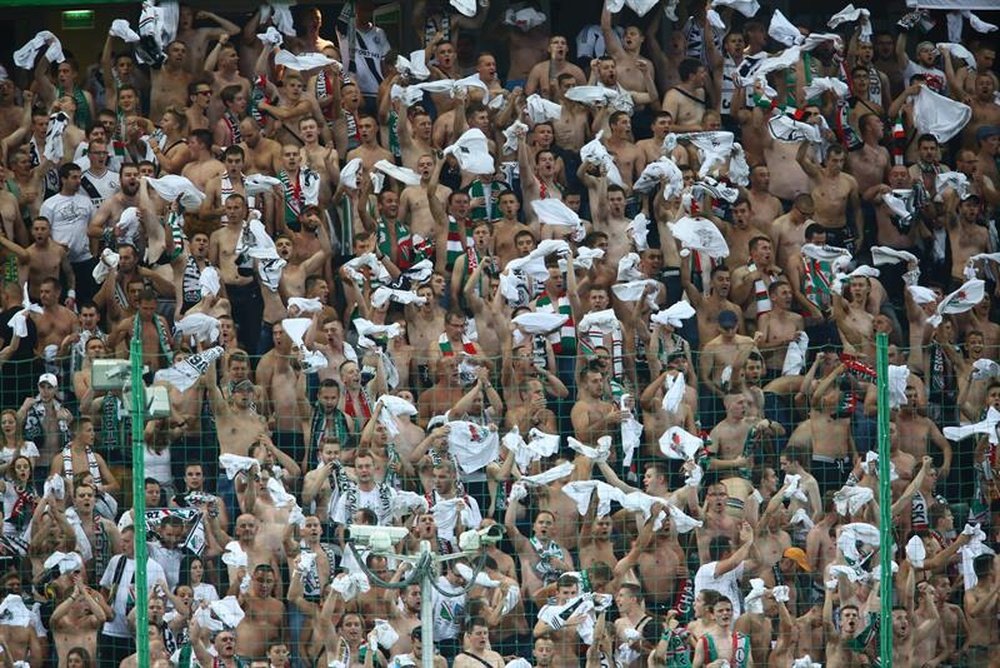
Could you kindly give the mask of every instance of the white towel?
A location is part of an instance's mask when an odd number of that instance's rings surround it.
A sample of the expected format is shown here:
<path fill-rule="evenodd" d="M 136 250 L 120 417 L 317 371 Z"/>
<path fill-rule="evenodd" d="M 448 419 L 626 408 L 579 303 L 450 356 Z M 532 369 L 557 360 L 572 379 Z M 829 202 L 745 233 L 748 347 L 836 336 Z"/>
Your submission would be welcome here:
<path fill-rule="evenodd" d="M 668 458 L 687 461 L 693 461 L 696 455 L 704 444 L 702 439 L 678 426 L 672 426 L 665 431 L 658 441 L 661 453 Z"/>
<path fill-rule="evenodd" d="M 492 589 L 500 588 L 500 582 L 492 579 L 484 572 L 475 573 L 471 567 L 466 564 L 460 563 L 455 564 L 455 571 L 468 583 L 473 583 L 477 586 Z"/>
<path fill-rule="evenodd" d="M 971 424 L 958 426 L 944 427 L 943 434 L 948 440 L 955 441 L 959 441 L 975 434 L 986 434 L 990 443 L 995 445 L 1000 444 L 997 431 L 1000 424 L 1000 411 L 991 406 L 988 410 L 985 419 L 979 422 Z"/>
<path fill-rule="evenodd" d="M 632 238 L 635 244 L 636 249 L 640 252 L 649 249 L 648 240 L 649 226 L 650 220 L 641 212 L 636 214 L 635 218 L 630 222 L 627 232 Z"/>
<path fill-rule="evenodd" d="M 934 292 L 929 288 L 917 285 L 908 285 L 907 288 L 915 302 L 919 305 L 923 305 L 933 303 L 937 298 Z"/>
<path fill-rule="evenodd" d="M 923 542 L 919 536 L 913 535 L 905 546 L 905 551 L 907 558 L 915 568 L 922 568 L 926 557 L 926 549 Z"/>
<path fill-rule="evenodd" d="M 358 187 L 357 177 L 362 167 L 362 162 L 360 158 L 354 158 L 346 163 L 341 172 L 341 183 L 347 188 L 355 191 Z"/>
<path fill-rule="evenodd" d="M 400 520 L 405 516 L 417 512 L 427 512 L 428 508 L 428 501 L 424 496 L 411 492 L 403 490 L 392 490 L 390 502 L 392 510 L 393 516 L 396 520 Z"/>
<path fill-rule="evenodd" d="M 619 260 L 617 272 L 617 281 L 621 282 L 636 281 L 643 280 L 644 276 L 638 268 L 641 260 L 638 253 L 630 252 L 625 255 Z"/>
<path fill-rule="evenodd" d="M 943 315 L 964 313 L 970 310 L 985 298 L 985 281 L 973 278 L 967 281 L 958 289 L 943 298 L 936 308 L 936 313 L 926 320 L 933 327 L 938 327 L 942 321 Z"/>
<path fill-rule="evenodd" d="M 241 546 L 239 542 L 234 540 L 226 544 L 224 553 L 221 557 L 221 561 L 228 566 L 234 568 L 247 567 L 248 563 L 248 556 Z"/>
<path fill-rule="evenodd" d="M 613 332 L 621 330 L 621 323 L 617 318 L 613 309 L 609 308 L 601 311 L 592 311 L 586 314 L 580 321 L 577 326 L 578 331 L 585 334 L 592 330 L 596 330 L 601 334 L 612 334 Z"/>
<path fill-rule="evenodd" d="M 755 16 L 760 9 L 760 4 L 755 0 L 712 0 L 710 4 L 711 8 L 730 7 L 744 16 L 748 18 Z"/>
<path fill-rule="evenodd" d="M 803 44 L 806 39 L 801 33 L 779 10 L 775 9 L 768 28 L 768 35 L 783 45 L 790 47 Z"/>
<path fill-rule="evenodd" d="M 836 28 L 843 24 L 861 21 L 861 29 L 859 35 L 859 40 L 863 43 L 871 43 L 872 30 L 870 20 L 870 11 L 865 8 L 855 8 L 853 4 L 848 4 L 845 8 L 831 17 L 826 25 L 831 28 Z"/>
<path fill-rule="evenodd" d="M 947 143 L 960 132 L 968 123 L 972 116 L 972 109 L 967 105 L 935 92 L 926 86 L 922 86 L 913 104 L 914 120 L 917 129 L 920 134 L 930 133 L 934 135 L 940 143 Z"/>
<path fill-rule="evenodd" d="M 623 453 L 622 467 L 627 470 L 631 467 L 635 451 L 640 447 L 644 426 L 636 420 L 634 415 L 631 410 L 627 409 L 627 401 L 631 395 L 627 394 L 623 394 L 619 402 L 619 406 L 620 410 L 629 410 L 629 414 L 622 422 L 620 427 Z"/>
<path fill-rule="evenodd" d="M 244 618 L 245 614 L 238 602 L 237 596 L 228 596 L 220 600 L 213 601 L 208 605 L 211 611 L 222 623 L 227 629 L 235 629 Z"/>
<path fill-rule="evenodd" d="M 321 312 L 323 309 L 323 304 L 319 299 L 315 298 L 289 297 L 288 304 L 289 309 L 296 308 L 300 314 Z"/>
<path fill-rule="evenodd" d="M 294 26 L 294 21 L 290 9 L 291 2 L 272 1 L 262 5 L 260 9 L 260 23 L 264 24 L 270 21 L 282 34 L 292 37 L 296 34 Z"/>
<path fill-rule="evenodd" d="M 561 105 L 550 101 L 542 97 L 536 93 L 527 98 L 525 112 L 530 121 L 534 124 L 557 120 L 561 117 L 562 109 Z"/>
<path fill-rule="evenodd" d="M 490 99 L 489 87 L 482 80 L 477 72 L 464 78 L 453 81 L 452 88 L 453 96 L 458 91 L 463 89 L 476 88 L 482 91 L 484 104 L 488 103 Z"/>
<path fill-rule="evenodd" d="M 889 402 L 890 408 L 897 408 L 907 403 L 905 392 L 909 375 L 909 369 L 907 365 L 888 365 Z"/>
<path fill-rule="evenodd" d="M 199 277 L 199 284 L 202 297 L 213 296 L 217 295 L 221 288 L 221 280 L 217 269 L 208 265 L 201 273 Z"/>
<path fill-rule="evenodd" d="M 296 505 L 296 500 L 294 496 L 286 491 L 281 481 L 276 477 L 272 477 L 267 480 L 266 488 L 271 497 L 273 505 L 277 508 L 282 508 Z"/>
<path fill-rule="evenodd" d="M 869 475 L 877 477 L 879 474 L 879 456 L 877 452 L 873 451 L 869 451 L 866 455 L 865 460 L 861 462 L 860 466 L 862 471 L 865 475 Z M 899 477 L 894 463 L 890 461 L 890 482 L 897 480 Z"/>
<path fill-rule="evenodd" d="M 375 169 L 406 185 L 421 185 L 421 180 L 420 175 L 408 168 L 395 165 L 383 159 L 376 162 L 374 166 Z"/>
<path fill-rule="evenodd" d="M 668 223 L 668 227 L 675 239 L 681 242 L 682 246 L 681 255 L 686 258 L 692 250 L 701 251 L 713 258 L 724 258 L 729 256 L 729 249 L 724 237 L 721 232 L 712 222 L 705 218 L 685 216 L 676 222 Z"/>
<path fill-rule="evenodd" d="M 419 81 L 423 81 L 429 78 L 431 74 L 425 63 L 425 52 L 422 50 L 416 50 L 411 52 L 408 59 L 401 54 L 397 56 L 396 68 L 399 72 L 406 75 L 408 79 Z"/>
<path fill-rule="evenodd" d="M 567 314 L 542 312 L 531 312 L 524 313 L 514 318 L 512 322 L 517 325 L 528 334 L 548 334 L 558 329 L 567 322 L 568 318 Z"/>
<path fill-rule="evenodd" d="M 816 145 L 821 145 L 823 140 L 818 126 L 795 120 L 788 116 L 779 113 L 771 117 L 768 121 L 769 132 L 775 140 L 788 143 L 795 143 L 806 141 Z"/>
<path fill-rule="evenodd" d="M 389 394 L 384 394 L 378 399 L 382 404 L 382 409 L 379 414 L 379 422 L 384 425 L 392 437 L 396 436 L 401 432 L 396 423 L 397 418 L 404 418 L 417 415 L 417 408 L 410 402 L 400 397 Z"/>
<path fill-rule="evenodd" d="M 46 132 L 43 154 L 45 158 L 54 163 L 58 163 L 62 161 L 65 148 L 63 138 L 69 119 L 65 113 L 61 111 L 50 116 Z"/>
<path fill-rule="evenodd" d="M 50 31 L 44 30 L 37 33 L 29 42 L 13 53 L 13 61 L 20 68 L 30 70 L 34 68 L 39 53 L 45 48 L 45 57 L 48 62 L 55 62 L 62 63 L 65 59 L 59 39 Z"/>
<path fill-rule="evenodd" d="M 975 71 L 977 68 L 975 57 L 972 53 L 961 44 L 948 42 L 943 42 L 935 44 L 939 51 L 948 51 L 953 58 L 958 58 L 965 62 L 965 63 L 970 70 Z"/>
<path fill-rule="evenodd" d="M 699 178 L 703 178 L 710 174 L 716 167 L 726 164 L 732 152 L 735 138 L 733 132 L 723 131 L 705 131 L 688 133 L 668 134 L 664 140 L 664 148 L 668 154 L 673 151 L 678 141 L 688 141 L 697 148 L 701 162 L 698 173 Z"/>
<path fill-rule="evenodd" d="M 40 305 L 32 303 L 28 291 L 28 286 L 27 282 L 22 285 L 22 307 L 8 320 L 8 324 L 15 335 L 22 339 L 28 336 L 27 320 L 31 313 L 41 314 L 45 313 Z"/>
<path fill-rule="evenodd" d="M 625 188 L 626 186 L 614 161 L 607 149 L 601 141 L 604 131 L 600 130 L 593 140 L 587 143 L 580 149 L 579 154 L 580 158 L 583 162 L 602 166 L 605 170 L 608 181 L 613 184 Z"/>
<path fill-rule="evenodd" d="M 259 467 L 259 462 L 255 458 L 231 454 L 221 454 L 219 457 L 219 462 L 223 467 L 229 480 L 233 480 L 241 473 L 247 472 L 255 467 Z"/>
<path fill-rule="evenodd" d="M 880 270 L 874 268 L 867 265 L 860 265 L 850 272 L 846 273 L 839 272 L 835 267 L 834 274 L 834 282 L 841 284 L 843 290 L 847 290 L 851 279 L 858 277 L 867 277 L 871 278 L 880 276 Z"/>
<path fill-rule="evenodd" d="M 83 564 L 83 560 L 78 552 L 73 552 L 65 553 L 57 550 L 47 557 L 42 566 L 46 570 L 57 568 L 61 574 L 71 573 L 82 568 Z"/>
<path fill-rule="evenodd" d="M 505 142 L 503 148 L 503 153 L 515 153 L 518 149 L 519 143 L 518 134 L 522 132 L 526 134 L 529 130 L 528 126 L 520 121 L 516 120 L 502 132 L 505 138 Z"/>
<path fill-rule="evenodd" d="M 674 414 L 680 406 L 683 400 L 686 388 L 686 381 L 683 373 L 678 372 L 672 376 L 667 376 L 664 383 L 666 389 L 664 395 L 661 405 L 663 409 L 669 413 Z"/>
<path fill-rule="evenodd" d="M 565 462 L 541 473 L 530 476 L 522 476 L 519 481 L 527 485 L 544 486 L 571 475 L 574 468 L 572 462 Z"/>
<path fill-rule="evenodd" d="M 570 100 L 587 106 L 598 107 L 606 106 L 609 102 L 617 96 L 617 92 L 611 89 L 602 86 L 590 85 L 584 85 L 580 86 L 573 86 L 566 92 L 565 97 Z"/>
<path fill-rule="evenodd" d="M 806 360 L 806 355 L 808 350 L 809 338 L 807 332 L 799 332 L 795 339 L 788 344 L 785 357 L 783 363 L 782 374 L 792 376 L 801 375 L 804 369 Z"/>
<path fill-rule="evenodd" d="M 25 605 L 22 597 L 18 594 L 8 594 L 0 605 L 0 626 L 28 627 L 31 622 L 32 615 Z"/>
<path fill-rule="evenodd" d="M 752 614 L 763 614 L 764 609 L 763 604 L 763 598 L 767 591 L 764 581 L 758 578 L 754 578 L 750 580 L 751 589 L 746 595 L 744 599 L 746 607 L 746 612 Z"/>
<path fill-rule="evenodd" d="M 331 582 L 330 587 L 338 593 L 345 602 L 353 600 L 360 594 L 367 592 L 372 588 L 367 576 L 364 572 L 354 572 L 349 574 L 345 573 L 338 574 Z"/>
<path fill-rule="evenodd" d="M 145 177 L 146 183 L 153 188 L 160 197 L 168 202 L 176 201 L 180 196 L 180 202 L 185 209 L 196 209 L 200 207 L 205 198 L 205 194 L 201 191 L 186 177 L 168 174 L 160 178 L 153 178 Z"/>
<path fill-rule="evenodd" d="M 282 328 L 288 336 L 294 347 L 300 347 L 304 346 L 304 336 L 314 322 L 311 318 L 286 318 L 281 320 L 281 324 Z"/>
<path fill-rule="evenodd" d="M 180 392 L 184 392 L 191 388 L 198 381 L 199 377 L 207 371 L 209 365 L 221 357 L 224 351 L 222 347 L 216 346 L 192 355 L 181 361 L 175 363 L 170 367 L 157 371 L 154 376 L 154 382 L 161 381 L 170 383 Z"/>
<path fill-rule="evenodd" d="M 843 526 L 837 540 L 838 548 L 851 565 L 857 564 L 862 558 L 857 546 L 859 543 L 878 548 L 880 544 L 879 528 L 867 523 L 852 523 Z"/>
<path fill-rule="evenodd" d="M 221 325 L 218 319 L 203 313 L 188 313 L 180 320 L 175 323 L 175 329 L 177 333 L 186 337 L 190 337 L 197 342 L 210 344 L 218 340 L 220 333 Z"/>
<path fill-rule="evenodd" d="M 606 6 L 609 12 L 614 14 L 620 12 L 624 6 L 628 6 L 632 11 L 640 17 L 642 17 L 646 14 L 657 4 L 659 0 L 606 0 Z"/>
<path fill-rule="evenodd" d="M 283 46 L 284 41 L 284 37 L 279 30 L 272 26 L 269 26 L 264 33 L 257 33 L 256 36 L 259 41 L 271 48 Z"/>
<path fill-rule="evenodd" d="M 392 289 L 384 286 L 380 286 L 372 293 L 372 304 L 377 308 L 381 308 L 390 301 L 406 305 L 407 304 L 424 305 L 427 301 L 427 299 L 418 295 L 413 291 Z"/>
<path fill-rule="evenodd" d="M 809 500 L 805 492 L 801 487 L 801 475 L 791 474 L 786 474 L 783 483 L 783 487 L 785 487 L 784 496 L 785 499 L 795 499 L 807 504 Z"/>
<path fill-rule="evenodd" d="M 450 0 L 450 5 L 460 13 L 465 16 L 470 18 L 476 15 L 478 4 L 476 0 Z"/>
<path fill-rule="evenodd" d="M 46 479 L 43 485 L 43 496 L 52 496 L 52 497 L 60 500 L 65 498 L 65 482 L 61 475 L 57 475 Z"/>
<path fill-rule="evenodd" d="M 375 337 L 384 336 L 388 338 L 396 338 L 402 334 L 402 329 L 399 323 L 392 323 L 388 325 L 379 325 L 363 318 L 357 318 L 352 322 L 360 337 Z M 389 395 L 382 395 L 384 397 Z"/>
<path fill-rule="evenodd" d="M 678 196 L 684 189 L 683 175 L 676 163 L 669 157 L 662 157 L 657 160 L 647 164 L 633 186 L 633 191 L 643 193 L 651 191 L 663 183 L 663 196 L 665 200 Z"/>
<path fill-rule="evenodd" d="M 462 171 L 477 175 L 493 174 L 495 170 L 494 160 L 489 151 L 488 139 L 479 128 L 470 128 L 463 133 L 454 143 L 444 149 L 443 155 L 454 155 Z"/>
<path fill-rule="evenodd" d="M 822 664 L 814 662 L 809 654 L 807 654 L 802 657 L 793 660 L 790 668 L 822 668 Z"/>
<path fill-rule="evenodd" d="M 976 557 L 983 555 L 995 555 L 995 551 L 985 544 L 986 536 L 979 524 L 966 524 L 961 534 L 971 536 L 970 542 L 960 548 L 961 561 L 959 567 L 963 577 L 964 588 L 967 590 L 977 586 L 978 578 L 975 573 L 973 564 Z"/>
<path fill-rule="evenodd" d="M 499 451 L 499 437 L 496 431 L 468 421 L 459 420 L 447 422 L 449 428 L 448 441 L 449 450 L 457 459 L 460 467 L 466 475 L 482 469 L 497 458 Z"/>
<path fill-rule="evenodd" d="M 280 65 L 290 69 L 302 72 L 317 69 L 324 68 L 337 62 L 339 62 L 321 53 L 311 52 L 298 54 L 294 54 L 282 48 L 275 56 L 274 61 L 276 65 Z"/>
<path fill-rule="evenodd" d="M 567 438 L 567 444 L 571 449 L 587 458 L 591 459 L 596 462 L 602 461 L 606 461 L 610 453 L 611 441 L 610 437 L 605 436 L 598 439 L 598 448 L 590 447 L 571 436 Z"/>
<path fill-rule="evenodd" d="M 998 26 L 994 24 L 984 21 L 975 14 L 968 10 L 962 10 L 962 16 L 967 19 L 968 19 L 971 27 L 978 33 L 985 34 L 998 30 Z"/>
<path fill-rule="evenodd" d="M 804 92 L 807 99 L 820 96 L 823 92 L 831 91 L 837 99 L 844 99 L 850 95 L 850 91 L 848 85 L 840 79 L 832 77 L 816 77 L 811 80 L 809 85 L 805 87 Z"/>
<path fill-rule="evenodd" d="M 683 301 L 677 301 L 668 308 L 655 313 L 650 316 L 651 321 L 663 325 L 671 326 L 676 329 L 682 328 L 684 321 L 694 316 L 696 312 L 689 302 Z"/>
<path fill-rule="evenodd" d="M 917 258 L 910 252 L 903 250 L 898 250 L 894 248 L 886 246 L 873 246 L 871 249 L 873 263 L 876 267 L 889 264 L 917 262 Z"/>
<path fill-rule="evenodd" d="M 563 493 L 573 499 L 581 516 L 586 514 L 590 505 L 593 494 L 596 490 L 598 496 L 597 517 L 605 517 L 610 513 L 612 501 L 623 503 L 625 496 L 621 490 L 601 481 L 590 480 L 586 481 L 576 481 L 568 483 L 562 487 Z"/>
<path fill-rule="evenodd" d="M 373 282 L 388 282 L 391 278 L 388 271 L 375 255 L 374 252 L 368 252 L 354 258 L 345 263 L 344 266 L 348 274 L 359 286 L 364 284 L 364 278 L 360 271 L 362 267 L 368 267 L 371 273 Z"/>
<path fill-rule="evenodd" d="M 273 188 L 282 186 L 282 182 L 277 178 L 262 174 L 252 174 L 244 177 L 244 184 L 247 196 L 254 196 L 260 194 L 271 192 Z"/>
<path fill-rule="evenodd" d="M 102 284 L 110 274 L 111 270 L 118 267 L 120 256 L 109 248 L 105 248 L 101 253 L 100 260 L 93 268 L 92 275 L 97 284 Z"/>
<path fill-rule="evenodd" d="M 935 200 L 941 201 L 943 192 L 949 188 L 953 189 L 960 199 L 964 199 L 970 191 L 970 185 L 968 177 L 963 173 L 955 171 L 941 172 L 935 176 L 935 189 L 937 193 Z"/>
<path fill-rule="evenodd" d="M 789 520 L 789 524 L 796 526 L 802 526 L 805 531 L 811 530 L 815 525 L 811 518 L 805 509 L 800 507 L 795 512 Z"/>
<path fill-rule="evenodd" d="M 837 512 L 843 516 L 856 513 L 865 505 L 874 500 L 874 494 L 870 488 L 859 486 L 844 486 L 834 494 L 834 501 Z"/>
<path fill-rule="evenodd" d="M 121 19 L 114 19 L 109 30 L 109 35 L 120 38 L 127 43 L 134 43 L 140 40 L 139 34 L 134 31 L 127 20 Z"/>
<path fill-rule="evenodd" d="M 993 360 L 983 358 L 973 362 L 972 376 L 974 380 L 988 380 L 994 378 L 1000 378 L 1000 364 Z"/>

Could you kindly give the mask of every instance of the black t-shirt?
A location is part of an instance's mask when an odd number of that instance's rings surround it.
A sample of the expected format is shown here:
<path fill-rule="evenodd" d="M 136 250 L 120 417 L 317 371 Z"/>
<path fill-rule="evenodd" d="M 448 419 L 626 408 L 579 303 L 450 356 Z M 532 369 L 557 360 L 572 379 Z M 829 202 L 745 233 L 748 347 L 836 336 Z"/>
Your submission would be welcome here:
<path fill-rule="evenodd" d="M 27 317 L 27 329 L 28 333 L 26 337 L 21 339 L 18 347 L 9 360 L 13 362 L 30 360 L 35 357 L 34 351 L 37 343 L 37 329 L 30 317 Z M 20 306 L 0 312 L 0 339 L 3 342 L 2 347 L 6 347 L 12 340 L 14 335 L 12 329 L 8 323 L 11 318 L 20 310 Z"/>

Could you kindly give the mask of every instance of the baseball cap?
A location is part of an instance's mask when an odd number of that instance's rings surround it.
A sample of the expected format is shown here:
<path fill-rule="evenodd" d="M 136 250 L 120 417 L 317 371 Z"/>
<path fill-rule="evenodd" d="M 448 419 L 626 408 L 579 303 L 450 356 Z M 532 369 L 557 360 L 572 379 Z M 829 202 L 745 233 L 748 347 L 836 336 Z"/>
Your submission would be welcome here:
<path fill-rule="evenodd" d="M 791 560 L 797 564 L 803 571 L 811 573 L 812 569 L 809 563 L 806 554 L 801 548 L 791 547 L 785 550 L 782 556 Z"/>
<path fill-rule="evenodd" d="M 738 324 L 738 318 L 737 314 L 730 310 L 722 310 L 718 316 L 718 323 L 721 328 L 725 328 L 736 327 Z"/>
<path fill-rule="evenodd" d="M 1000 125 L 985 125 L 978 128 L 975 135 L 977 142 L 981 142 L 993 136 L 1000 136 Z"/>
<path fill-rule="evenodd" d="M 58 380 L 54 373 L 44 373 L 39 376 L 38 385 L 46 383 L 54 387 L 58 387 Z"/>
<path fill-rule="evenodd" d="M 255 388 L 253 383 L 247 379 L 243 379 L 238 382 L 233 386 L 232 391 L 235 392 L 253 392 Z"/>

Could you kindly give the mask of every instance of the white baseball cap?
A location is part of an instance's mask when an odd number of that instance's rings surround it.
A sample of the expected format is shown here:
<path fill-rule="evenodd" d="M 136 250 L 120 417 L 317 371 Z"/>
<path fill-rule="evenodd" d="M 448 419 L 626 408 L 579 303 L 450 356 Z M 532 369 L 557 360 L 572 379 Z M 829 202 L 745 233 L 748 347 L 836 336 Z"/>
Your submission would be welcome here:
<path fill-rule="evenodd" d="M 58 380 L 55 374 L 51 373 L 44 373 L 39 376 L 38 385 L 46 383 L 54 387 L 58 387 Z"/>

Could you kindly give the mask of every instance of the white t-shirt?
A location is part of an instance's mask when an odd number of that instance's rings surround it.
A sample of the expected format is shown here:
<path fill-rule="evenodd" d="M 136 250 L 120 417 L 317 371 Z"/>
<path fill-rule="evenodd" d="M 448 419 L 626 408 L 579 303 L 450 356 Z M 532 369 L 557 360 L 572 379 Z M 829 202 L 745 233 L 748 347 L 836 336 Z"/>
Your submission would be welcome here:
<path fill-rule="evenodd" d="M 376 26 L 366 30 L 356 29 L 356 48 L 354 58 L 354 66 L 352 70 L 362 94 L 366 96 L 373 96 L 377 94 L 379 86 L 383 79 L 382 68 L 382 59 L 390 50 L 390 43 L 384 30 Z M 347 36 L 342 32 L 346 27 L 340 23 L 337 30 L 340 53 L 349 54 L 349 46 Z M 347 63 L 346 55 L 342 59 Z"/>
<path fill-rule="evenodd" d="M 696 573 L 694 583 L 694 595 L 697 596 L 702 590 L 707 589 L 713 590 L 725 596 L 731 601 L 733 609 L 733 621 L 742 613 L 742 600 L 739 583 L 744 571 L 743 562 L 732 570 L 718 577 L 714 573 L 718 562 L 714 561 L 700 567 Z"/>
<path fill-rule="evenodd" d="M 357 496 L 357 501 L 355 512 L 363 508 L 367 508 L 379 515 L 380 501 L 378 486 L 375 486 L 371 491 L 365 491 L 358 489 Z M 348 519 L 346 515 L 347 497 L 347 493 L 342 493 L 338 501 L 332 518 L 335 523 L 342 524 L 346 524 Z"/>
<path fill-rule="evenodd" d="M 433 590 L 433 602 L 434 636 L 435 640 L 448 640 L 457 638 L 461 630 L 461 624 L 465 611 L 466 597 L 461 588 L 451 584 L 445 576 L 440 576 L 437 584 L 438 588 L 456 596 L 445 596 L 438 592 L 437 589 Z"/>
<path fill-rule="evenodd" d="M 92 201 L 82 189 L 72 196 L 57 194 L 42 202 L 39 214 L 50 221 L 52 239 L 69 247 L 69 258 L 72 263 L 82 262 L 92 258 L 87 233 L 88 224 L 95 210 Z"/>
<path fill-rule="evenodd" d="M 100 177 L 89 169 L 82 173 L 81 188 L 90 198 L 95 209 L 99 207 L 104 201 L 120 190 L 119 176 L 108 168 Z"/>
<path fill-rule="evenodd" d="M 203 582 L 193 588 L 193 600 L 199 603 L 203 601 L 207 602 L 211 602 L 219 600 L 219 597 L 216 588 L 211 584 Z"/>
<path fill-rule="evenodd" d="M 912 76 L 919 74 L 923 75 L 929 88 L 941 94 L 946 94 L 947 90 L 947 81 L 944 72 L 937 68 L 927 68 L 911 60 L 910 59 L 903 73 L 904 85 L 909 85 Z"/>
<path fill-rule="evenodd" d="M 151 542 L 149 545 L 149 556 L 157 562 L 165 573 L 168 586 L 172 592 L 176 586 L 179 579 L 181 563 L 183 559 L 184 553 L 178 549 L 169 549 L 157 542 Z"/>
<path fill-rule="evenodd" d="M 114 599 L 110 602 L 115 616 L 103 625 L 102 634 L 116 637 L 131 637 L 135 635 L 128 629 L 126 608 L 131 594 L 130 589 L 134 581 L 135 567 L 135 560 L 129 557 L 126 562 L 114 593 Z M 147 561 L 147 590 L 152 593 L 156 584 L 166 579 L 165 574 L 161 566 L 150 557 Z M 115 555 L 109 562 L 101 579 L 100 586 L 106 589 L 111 589 L 115 582 L 115 576 L 118 565 L 122 559 L 126 559 L 125 555 Z"/>

